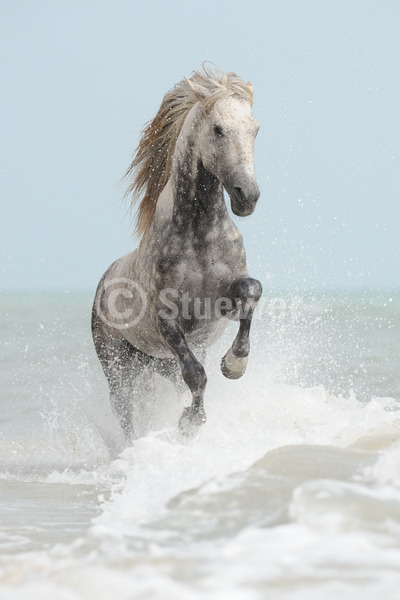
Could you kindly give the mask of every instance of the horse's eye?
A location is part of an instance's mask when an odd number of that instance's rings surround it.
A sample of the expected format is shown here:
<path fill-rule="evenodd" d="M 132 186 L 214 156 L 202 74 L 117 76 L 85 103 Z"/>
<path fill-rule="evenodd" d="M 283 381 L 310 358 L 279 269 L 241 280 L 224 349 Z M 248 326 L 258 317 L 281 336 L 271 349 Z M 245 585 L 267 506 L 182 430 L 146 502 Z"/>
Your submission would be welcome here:
<path fill-rule="evenodd" d="M 219 125 L 214 125 L 213 130 L 214 128 L 214 133 L 219 137 L 223 137 L 224 134 L 223 131 L 222 127 Z"/>

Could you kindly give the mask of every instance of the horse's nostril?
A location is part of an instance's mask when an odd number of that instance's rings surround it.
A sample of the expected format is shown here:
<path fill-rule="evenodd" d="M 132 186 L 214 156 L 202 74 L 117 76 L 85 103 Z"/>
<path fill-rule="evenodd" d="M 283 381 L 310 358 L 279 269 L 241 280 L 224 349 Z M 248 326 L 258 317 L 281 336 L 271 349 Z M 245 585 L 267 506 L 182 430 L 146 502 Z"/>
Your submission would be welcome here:
<path fill-rule="evenodd" d="M 235 194 L 240 202 L 242 203 L 246 201 L 245 195 L 241 187 L 234 187 L 234 190 Z"/>

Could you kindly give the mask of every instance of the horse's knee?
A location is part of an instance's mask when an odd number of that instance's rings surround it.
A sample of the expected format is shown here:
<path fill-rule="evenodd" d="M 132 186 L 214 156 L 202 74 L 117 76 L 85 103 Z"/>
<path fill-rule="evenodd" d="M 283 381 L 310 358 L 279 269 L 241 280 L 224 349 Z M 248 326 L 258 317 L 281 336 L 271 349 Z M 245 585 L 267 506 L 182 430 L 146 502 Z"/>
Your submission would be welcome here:
<path fill-rule="evenodd" d="M 247 278 L 241 281 L 241 286 L 242 298 L 252 300 L 258 302 L 262 294 L 262 287 L 261 283 L 257 279 L 251 278 Z"/>
<path fill-rule="evenodd" d="M 237 312 L 235 315 L 236 320 L 244 321 L 249 324 L 252 318 L 253 313 L 262 294 L 262 285 L 258 280 L 251 278 L 245 278 L 237 282 L 233 291 L 234 304 L 236 308 Z"/>
<path fill-rule="evenodd" d="M 236 302 L 240 301 L 241 302 L 251 301 L 256 304 L 260 298 L 262 294 L 262 286 L 260 282 L 256 279 L 249 277 L 241 279 L 234 282 L 232 286 L 230 295 Z"/>

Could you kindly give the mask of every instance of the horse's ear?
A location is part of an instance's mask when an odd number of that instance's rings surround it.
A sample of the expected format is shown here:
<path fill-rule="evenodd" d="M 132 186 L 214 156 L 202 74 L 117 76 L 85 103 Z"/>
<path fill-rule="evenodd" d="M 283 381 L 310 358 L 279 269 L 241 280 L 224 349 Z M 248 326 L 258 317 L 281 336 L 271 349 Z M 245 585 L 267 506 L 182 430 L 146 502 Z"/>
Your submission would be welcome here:
<path fill-rule="evenodd" d="M 247 84 L 247 86 L 249 89 L 252 95 L 253 95 L 254 89 L 253 85 L 251 81 L 250 80 Z"/>
<path fill-rule="evenodd" d="M 203 86 L 185 77 L 185 79 L 189 86 L 196 96 L 200 101 L 203 100 L 209 96 L 210 94 L 209 90 Z"/>

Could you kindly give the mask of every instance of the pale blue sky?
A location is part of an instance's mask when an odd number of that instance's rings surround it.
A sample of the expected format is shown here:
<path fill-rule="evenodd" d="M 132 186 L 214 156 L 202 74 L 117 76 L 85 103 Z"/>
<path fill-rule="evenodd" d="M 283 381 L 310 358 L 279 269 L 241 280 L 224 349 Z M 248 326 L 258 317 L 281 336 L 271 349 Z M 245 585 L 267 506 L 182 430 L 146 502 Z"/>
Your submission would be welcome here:
<path fill-rule="evenodd" d="M 313 286 L 344 287 L 400 286 L 399 198 L 400 182 L 400 3 L 396 0 L 212 0 L 193 1 L 78 0 L 0 0 L 0 109 L 1 289 L 93 289 L 110 262 L 135 246 L 118 182 L 129 163 L 143 125 L 154 116 L 165 92 L 205 60 L 254 82 L 255 94 L 254 114 L 262 125 L 256 144 L 256 170 L 262 194 L 256 212 L 250 218 L 236 220 L 245 237 L 251 273 L 268 282 L 269 288 Z"/>

